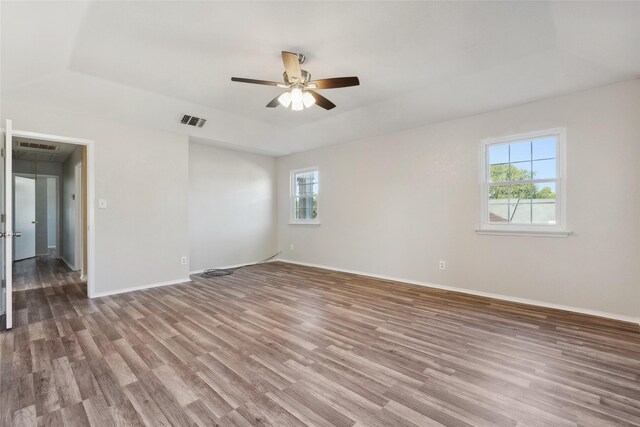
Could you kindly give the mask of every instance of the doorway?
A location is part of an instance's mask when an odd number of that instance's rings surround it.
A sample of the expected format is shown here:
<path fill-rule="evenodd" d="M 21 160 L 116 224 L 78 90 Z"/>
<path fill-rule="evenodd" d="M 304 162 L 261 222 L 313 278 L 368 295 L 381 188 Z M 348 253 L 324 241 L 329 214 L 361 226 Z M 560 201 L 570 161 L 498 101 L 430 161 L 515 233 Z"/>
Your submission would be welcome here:
<path fill-rule="evenodd" d="M 3 160 L 0 164 L 0 234 L 1 240 L 0 251 L 3 292 L 0 297 L 0 313 L 4 318 L 4 326 L 8 329 L 13 327 L 17 313 L 12 302 L 24 301 L 25 295 L 20 294 L 21 290 L 57 286 L 55 278 L 62 274 L 75 288 L 75 295 L 93 296 L 93 272 L 94 234 L 92 226 L 94 215 L 92 206 L 94 181 L 93 176 L 94 165 L 93 142 L 88 140 L 12 130 L 12 123 L 7 119 L 3 141 Z M 47 276 L 54 279 L 42 279 L 45 267 Z"/>
<path fill-rule="evenodd" d="M 39 175 L 18 172 L 14 173 L 13 210 L 14 229 L 20 232 L 21 236 L 13 241 L 14 249 L 14 262 L 39 256 L 47 256 L 58 257 L 60 227 L 59 223 L 60 217 L 59 183 L 60 175 Z M 24 169 L 20 162 L 16 162 L 19 171 Z"/>
<path fill-rule="evenodd" d="M 13 240 L 14 263 L 37 257 L 47 257 L 60 259 L 71 271 L 77 271 L 83 277 L 85 251 L 84 230 L 86 222 L 84 204 L 86 187 L 84 180 L 83 162 L 85 146 L 40 140 L 36 143 L 26 138 L 15 138 L 13 150 L 13 160 L 14 184 L 13 191 L 14 209 L 13 216 L 14 230 L 21 235 Z"/>

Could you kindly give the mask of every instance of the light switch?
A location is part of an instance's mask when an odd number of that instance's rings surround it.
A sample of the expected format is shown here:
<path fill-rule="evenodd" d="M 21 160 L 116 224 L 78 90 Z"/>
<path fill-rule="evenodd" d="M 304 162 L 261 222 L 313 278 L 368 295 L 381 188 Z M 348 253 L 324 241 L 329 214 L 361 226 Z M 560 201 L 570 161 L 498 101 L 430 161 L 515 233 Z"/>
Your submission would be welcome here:
<path fill-rule="evenodd" d="M 107 207 L 107 203 L 106 199 L 99 199 L 98 206 L 99 209 L 106 209 Z"/>

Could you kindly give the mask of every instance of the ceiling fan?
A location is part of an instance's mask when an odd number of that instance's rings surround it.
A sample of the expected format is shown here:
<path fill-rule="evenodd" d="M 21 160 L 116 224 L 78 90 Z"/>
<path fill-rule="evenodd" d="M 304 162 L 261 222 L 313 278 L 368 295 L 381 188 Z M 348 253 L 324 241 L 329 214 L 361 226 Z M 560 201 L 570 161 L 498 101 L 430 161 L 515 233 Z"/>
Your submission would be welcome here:
<path fill-rule="evenodd" d="M 285 70 L 283 74 L 284 79 L 284 83 L 269 81 L 235 77 L 230 78 L 232 81 L 239 82 L 273 86 L 279 87 L 287 90 L 268 103 L 265 107 L 272 108 L 281 105 L 294 111 L 300 111 L 315 104 L 327 110 L 333 109 L 336 105 L 328 99 L 314 91 L 313 89 L 328 89 L 348 87 L 360 85 L 358 77 L 341 77 L 315 80 L 311 80 L 311 74 L 305 70 L 302 70 L 300 66 L 305 60 L 305 56 L 301 54 L 284 51 L 281 52 Z"/>

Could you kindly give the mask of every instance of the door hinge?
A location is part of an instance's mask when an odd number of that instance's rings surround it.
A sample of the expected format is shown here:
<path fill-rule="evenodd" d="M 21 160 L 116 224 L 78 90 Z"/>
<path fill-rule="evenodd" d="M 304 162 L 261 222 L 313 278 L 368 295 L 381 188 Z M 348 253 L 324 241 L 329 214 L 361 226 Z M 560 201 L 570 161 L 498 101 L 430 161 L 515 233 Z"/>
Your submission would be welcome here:
<path fill-rule="evenodd" d="M 0 155 L 3 159 L 5 156 L 5 149 L 3 148 L 1 149 L 0 150 Z"/>
<path fill-rule="evenodd" d="M 5 214 L 3 213 L 1 214 L 0 215 L 0 223 L 4 223 L 5 221 Z"/>

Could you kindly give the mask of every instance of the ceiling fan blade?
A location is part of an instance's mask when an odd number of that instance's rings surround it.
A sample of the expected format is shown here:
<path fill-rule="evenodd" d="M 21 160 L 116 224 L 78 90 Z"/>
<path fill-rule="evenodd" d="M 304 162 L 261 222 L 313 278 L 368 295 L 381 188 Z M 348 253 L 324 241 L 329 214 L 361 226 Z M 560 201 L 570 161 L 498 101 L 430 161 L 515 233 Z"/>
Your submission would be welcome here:
<path fill-rule="evenodd" d="M 302 77 L 298 54 L 290 52 L 282 51 L 282 56 L 284 67 L 288 77 L 291 79 L 295 79 L 301 82 Z"/>
<path fill-rule="evenodd" d="M 331 110 L 337 106 L 332 102 L 323 96 L 311 90 L 307 90 L 307 92 L 311 93 L 313 97 L 314 97 L 316 101 L 316 105 L 317 105 L 327 110 Z"/>
<path fill-rule="evenodd" d="M 281 83 L 270 81 L 253 79 L 234 77 L 230 79 L 235 82 L 239 82 L 255 84 L 264 85 L 274 86 L 286 88 L 290 86 Z"/>
<path fill-rule="evenodd" d="M 277 96 L 265 106 L 269 108 L 274 108 L 280 105 L 279 98 L 281 95 L 281 94 Z"/>
<path fill-rule="evenodd" d="M 358 77 L 339 77 L 335 78 L 321 79 L 309 82 L 307 86 L 317 89 L 322 89 L 341 88 L 345 87 L 358 86 L 360 83 Z"/>

